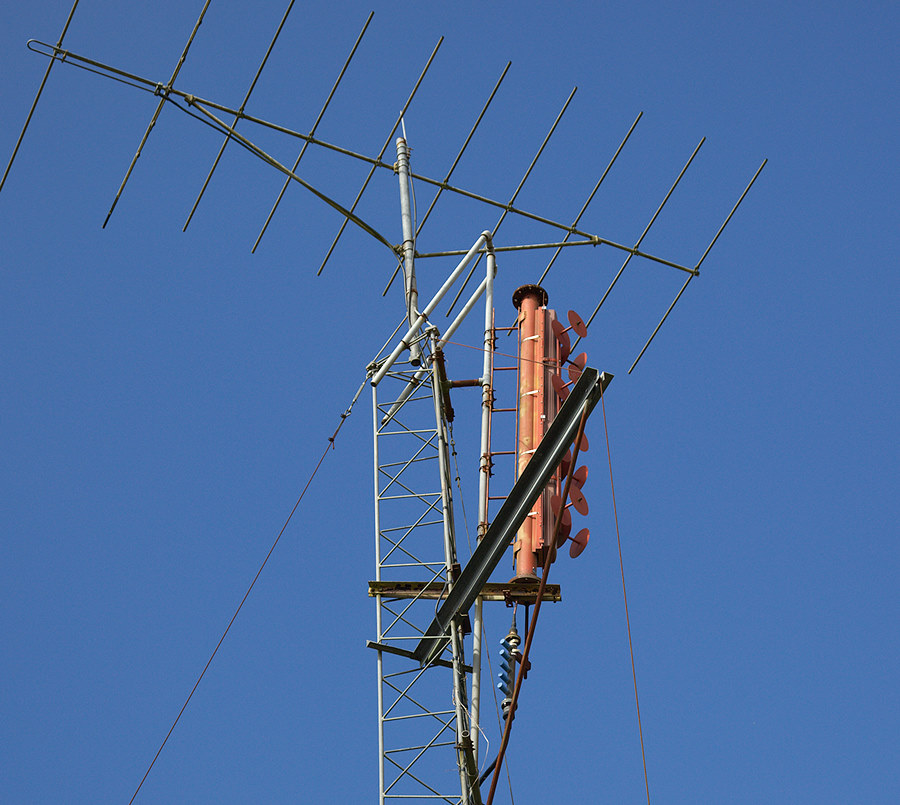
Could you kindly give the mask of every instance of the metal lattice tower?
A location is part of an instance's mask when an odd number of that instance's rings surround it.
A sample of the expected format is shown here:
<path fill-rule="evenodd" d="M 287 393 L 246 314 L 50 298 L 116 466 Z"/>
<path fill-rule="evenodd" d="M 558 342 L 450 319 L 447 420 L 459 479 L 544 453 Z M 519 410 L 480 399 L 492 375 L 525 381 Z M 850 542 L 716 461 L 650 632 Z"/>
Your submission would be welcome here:
<path fill-rule="evenodd" d="M 451 801 L 459 801 L 460 775 L 440 773 L 447 770 L 447 747 L 458 747 L 459 736 L 469 733 L 466 666 L 461 623 L 453 624 L 450 655 L 425 669 L 400 652 L 409 653 L 433 615 L 434 601 L 451 583 L 458 564 L 455 536 L 445 407 L 441 390 L 440 365 L 430 348 L 422 355 L 432 368 L 417 382 L 411 366 L 392 371 L 372 393 L 375 418 L 375 556 L 376 638 L 378 679 L 380 770 L 380 802 L 438 795 Z M 391 388 L 399 392 L 411 382 L 416 384 L 412 395 L 390 417 L 386 416 L 395 403 Z M 388 403 L 378 404 L 379 393 L 388 395 Z M 421 585 L 409 596 L 410 581 Z"/>
<path fill-rule="evenodd" d="M 477 801 L 478 763 L 471 732 L 478 729 L 478 714 L 471 711 L 469 694 L 473 667 L 466 662 L 465 637 L 473 628 L 464 612 L 453 617 L 445 633 L 447 648 L 439 657 L 421 666 L 412 653 L 434 616 L 436 604 L 451 591 L 460 571 L 456 540 L 448 434 L 448 382 L 444 371 L 443 346 L 481 295 L 485 294 L 486 347 L 491 343 L 490 316 L 495 265 L 493 255 L 489 254 L 485 279 L 443 338 L 434 326 L 417 333 L 426 316 L 417 314 L 409 331 L 390 355 L 379 355 L 370 367 L 373 386 L 375 509 L 375 579 L 369 587 L 376 600 L 376 640 L 368 644 L 377 650 L 379 771 L 380 802 L 441 800 L 467 803 Z M 490 237 L 483 234 L 444 285 L 444 292 Z M 485 348 L 483 386 L 490 387 L 491 348 Z M 411 363 L 394 363 L 405 345 L 421 347 L 420 337 L 426 348 L 410 349 Z M 456 753 L 456 768 L 446 764 L 451 747 Z M 440 291 L 424 310 L 434 309 L 444 294 Z M 483 418 L 485 426 L 489 420 L 489 405 Z"/>

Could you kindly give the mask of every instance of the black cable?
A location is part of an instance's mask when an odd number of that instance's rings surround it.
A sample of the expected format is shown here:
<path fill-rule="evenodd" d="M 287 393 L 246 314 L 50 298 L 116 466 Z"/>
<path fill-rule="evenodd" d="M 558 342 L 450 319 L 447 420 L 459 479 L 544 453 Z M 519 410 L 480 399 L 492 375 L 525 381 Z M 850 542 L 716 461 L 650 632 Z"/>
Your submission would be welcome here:
<path fill-rule="evenodd" d="M 334 449 L 334 441 L 344 422 L 349 415 L 365 384 L 365 380 L 349 407 L 341 416 L 341 420 L 332 436 L 328 438 L 328 444 L 306 483 L 297 500 L 240 602 L 218 642 L 157 751 L 130 800 L 129 805 L 133 803 L 171 735 L 181 718 L 194 694 L 236 619 L 296 511 L 330 449 Z"/>

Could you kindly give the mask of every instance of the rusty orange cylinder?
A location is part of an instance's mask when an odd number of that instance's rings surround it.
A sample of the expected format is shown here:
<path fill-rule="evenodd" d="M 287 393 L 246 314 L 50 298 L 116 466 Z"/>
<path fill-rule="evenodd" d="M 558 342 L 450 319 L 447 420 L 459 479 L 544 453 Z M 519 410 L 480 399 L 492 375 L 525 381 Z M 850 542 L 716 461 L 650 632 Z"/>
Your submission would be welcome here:
<path fill-rule="evenodd" d="M 518 323 L 519 333 L 518 363 L 517 438 L 517 479 L 521 475 L 531 458 L 543 433 L 543 409 L 542 398 L 544 383 L 544 337 L 540 310 L 546 306 L 548 298 L 545 290 L 538 285 L 526 285 L 518 289 L 513 295 L 513 303 L 519 311 Z M 536 578 L 536 568 L 539 564 L 536 548 L 541 544 L 541 497 L 535 508 L 528 516 L 518 532 L 514 548 L 516 578 Z"/>

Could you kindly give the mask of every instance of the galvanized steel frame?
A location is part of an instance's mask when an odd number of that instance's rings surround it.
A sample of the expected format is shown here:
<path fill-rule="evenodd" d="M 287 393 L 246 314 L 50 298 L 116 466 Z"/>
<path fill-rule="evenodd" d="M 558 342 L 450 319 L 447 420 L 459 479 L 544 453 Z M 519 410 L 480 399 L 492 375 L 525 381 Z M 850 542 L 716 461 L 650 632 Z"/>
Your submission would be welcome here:
<path fill-rule="evenodd" d="M 396 364 L 373 389 L 376 580 L 441 581 L 449 588 L 457 561 L 445 414 L 438 363 L 435 359 L 436 333 L 431 330 L 429 348 L 422 353 L 428 372 L 409 364 Z M 379 805 L 397 800 L 469 803 L 466 764 L 460 754 L 460 739 L 469 735 L 468 694 L 461 619 L 455 620 L 448 633 L 450 670 L 443 664 L 421 667 L 414 659 L 377 649 L 379 773 Z M 408 651 L 421 636 L 434 611 L 435 604 L 420 596 L 406 600 L 376 595 L 376 643 Z M 400 393 L 413 381 L 414 391 L 396 407 L 398 397 L 379 402 L 393 388 Z M 458 772 L 449 775 L 448 748 L 456 747 Z"/>

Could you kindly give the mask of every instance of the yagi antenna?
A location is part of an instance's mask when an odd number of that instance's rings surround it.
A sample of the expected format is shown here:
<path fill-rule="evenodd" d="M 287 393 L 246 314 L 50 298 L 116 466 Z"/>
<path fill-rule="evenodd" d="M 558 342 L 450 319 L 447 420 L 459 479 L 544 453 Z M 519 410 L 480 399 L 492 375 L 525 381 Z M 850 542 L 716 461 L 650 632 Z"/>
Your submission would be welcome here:
<path fill-rule="evenodd" d="M 246 106 L 294 4 L 290 1 L 240 107 L 234 109 L 177 89 L 174 85 L 209 6 L 210 0 L 205 2 L 169 80 L 163 84 L 65 50 L 61 44 L 79 2 L 75 1 L 56 46 L 33 41 L 28 47 L 51 58 L 0 185 L 2 189 L 53 65 L 58 60 L 151 92 L 160 99 L 103 223 L 105 228 L 119 200 L 166 101 L 221 131 L 225 138 L 186 221 L 186 230 L 230 139 L 234 140 L 285 175 L 284 183 L 251 250 L 255 252 L 291 180 L 300 184 L 341 214 L 344 219 L 316 274 L 320 275 L 339 242 L 348 222 L 352 222 L 395 253 L 394 276 L 400 268 L 402 245 L 394 244 L 356 214 L 356 209 L 378 168 L 394 171 L 396 166 L 383 157 L 437 54 L 443 39 L 439 40 L 428 59 L 377 156 L 370 157 L 319 139 L 314 135 L 345 74 L 374 15 L 368 17 L 308 135 L 247 114 Z M 450 180 L 509 69 L 507 64 L 446 175 L 440 181 L 409 170 L 408 180 L 437 188 L 431 203 L 415 230 L 418 236 L 445 191 L 500 209 L 501 215 L 491 231 L 494 237 L 509 214 L 549 226 L 565 233 L 562 241 L 495 246 L 496 252 L 535 249 L 555 250 L 538 281 L 544 280 L 565 246 L 607 246 L 626 253 L 625 261 L 586 322 L 590 325 L 632 259 L 636 257 L 685 272 L 689 277 L 631 367 L 633 370 L 682 294 L 761 171 L 762 164 L 694 268 L 640 250 L 641 244 L 704 142 L 697 146 L 633 247 L 579 228 L 580 221 L 635 129 L 643 113 L 637 116 L 571 225 L 516 207 L 516 200 L 576 92 L 572 90 L 509 200 L 504 203 L 450 184 Z M 353 202 L 345 207 L 295 174 L 302 158 L 312 144 L 370 164 L 369 172 Z M 239 122 L 243 120 L 301 140 L 303 145 L 291 169 L 286 167 L 235 130 Z M 446 250 L 428 253 L 415 252 L 414 259 L 464 254 L 464 250 Z M 446 313 L 450 315 L 477 266 L 477 260 Z M 234 118 L 230 124 L 222 120 L 212 109 Z"/>
<path fill-rule="evenodd" d="M 4 182 L 16 155 L 53 62 L 58 60 L 153 93 L 160 100 L 104 221 L 106 226 L 165 103 L 169 103 L 211 125 L 225 136 L 225 140 L 185 225 L 189 222 L 228 141 L 234 140 L 285 175 L 285 182 L 251 250 L 255 252 L 291 180 L 300 184 L 341 214 L 344 219 L 317 272 L 321 273 L 334 251 L 348 222 L 353 222 L 376 240 L 391 249 L 396 260 L 394 275 L 401 265 L 402 245 L 395 244 L 358 216 L 355 210 L 378 168 L 395 172 L 395 164 L 384 159 L 391 141 L 435 58 L 442 42 L 438 41 L 377 156 L 370 157 L 317 138 L 315 133 L 372 19 L 369 15 L 310 132 L 305 134 L 248 114 L 246 104 L 292 7 L 290 2 L 241 107 L 235 109 L 178 89 L 174 84 L 209 5 L 207 0 L 168 82 L 160 83 L 63 49 L 62 40 L 78 2 L 73 7 L 57 45 L 31 41 L 28 48 L 49 57 L 51 61 L 4 175 Z M 546 276 L 565 246 L 606 246 L 627 254 L 623 264 L 586 322 L 589 326 L 632 259 L 636 257 L 688 273 L 685 284 L 632 365 L 633 370 L 693 277 L 698 275 L 700 266 L 766 163 L 762 164 L 697 264 L 690 267 L 641 250 L 641 243 L 660 214 L 702 145 L 702 139 L 680 172 L 634 247 L 579 228 L 580 220 L 627 143 L 643 113 L 637 116 L 573 222 L 566 224 L 515 206 L 518 196 L 574 96 L 573 89 L 509 200 L 502 202 L 450 184 L 450 179 L 509 69 L 507 64 L 445 177 L 439 180 L 409 170 L 408 181 L 434 186 L 436 193 L 428 209 L 416 228 L 419 233 L 445 191 L 501 210 L 501 214 L 492 231 L 494 236 L 509 214 L 549 226 L 565 233 L 561 241 L 495 246 L 496 252 L 553 248 L 554 252 L 540 279 Z M 309 145 L 315 145 L 370 165 L 368 176 L 348 209 L 298 176 L 296 170 Z M 288 168 L 235 130 L 241 119 L 298 139 L 304 143 L 292 167 Z M 415 251 L 414 258 L 421 259 L 465 254 L 465 250 L 444 250 L 427 253 Z M 468 281 L 467 277 L 447 312 L 448 316 L 460 298 Z M 234 118 L 227 123 L 210 110 L 215 110 Z"/>

